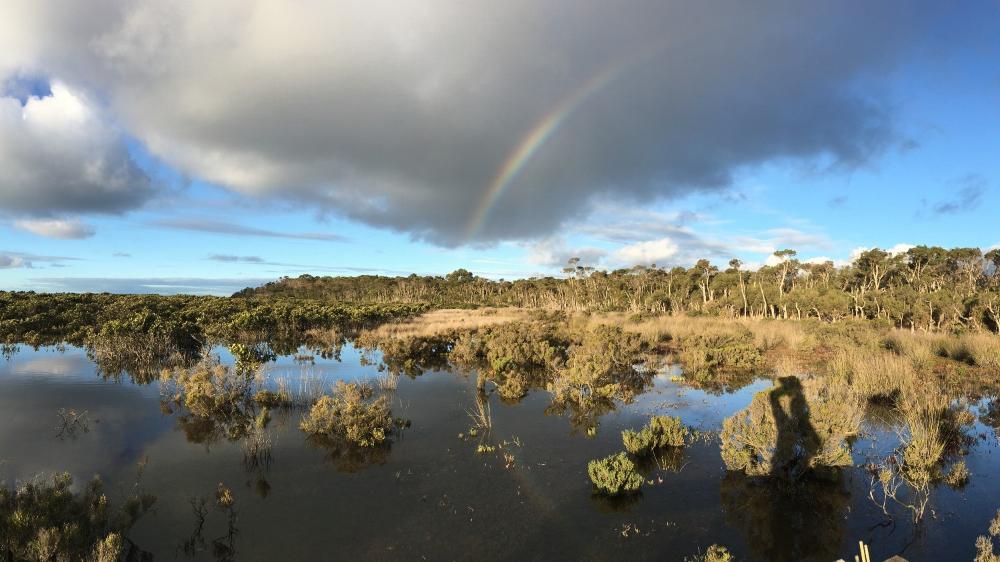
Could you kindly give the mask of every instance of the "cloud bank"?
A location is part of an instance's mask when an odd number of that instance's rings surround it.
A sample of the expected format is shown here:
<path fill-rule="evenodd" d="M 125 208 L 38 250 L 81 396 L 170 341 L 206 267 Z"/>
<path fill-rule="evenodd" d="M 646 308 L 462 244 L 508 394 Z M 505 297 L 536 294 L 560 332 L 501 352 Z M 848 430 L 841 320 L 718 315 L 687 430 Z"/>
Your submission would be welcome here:
<path fill-rule="evenodd" d="M 446 245 L 544 236 L 586 211 L 596 196 L 609 195 L 635 204 L 729 187 L 741 169 L 780 159 L 844 168 L 866 164 L 903 139 L 880 84 L 922 44 L 925 27 L 939 18 L 932 3 L 693 2 L 568 0 L 459 3 L 442 0 L 406 3 L 387 0 L 280 3 L 263 0 L 100 0 L 72 3 L 49 0 L 10 0 L 0 6 L 0 76 L 21 72 L 54 77 L 105 101 L 115 120 L 159 158 L 187 174 L 254 197 L 290 200 Z M 6 97 L 0 110 L 0 139 L 26 138 L 0 145 L 0 165 L 19 172 L 0 180 L 0 208 L 34 214 L 62 211 L 118 211 L 135 207 L 149 196 L 148 183 L 106 125 L 90 120 L 20 119 L 27 108 Z M 81 98 L 59 82 L 50 97 L 28 103 L 61 111 Z M 666 255 L 669 246 L 636 248 L 638 258 Z M 48 149 L 47 140 L 64 137 L 61 150 Z"/>
<path fill-rule="evenodd" d="M 51 95 L 44 97 L 28 97 L 23 102 L 13 95 L 0 98 L 0 174 L 0 210 L 19 215 L 47 217 L 60 213 L 117 213 L 138 207 L 154 194 L 149 179 L 131 159 L 122 136 L 84 95 L 58 81 L 51 85 Z M 85 237 L 85 228 L 78 223 L 53 221 L 47 222 L 25 222 L 18 225 L 35 233 L 50 236 L 76 238 Z"/>

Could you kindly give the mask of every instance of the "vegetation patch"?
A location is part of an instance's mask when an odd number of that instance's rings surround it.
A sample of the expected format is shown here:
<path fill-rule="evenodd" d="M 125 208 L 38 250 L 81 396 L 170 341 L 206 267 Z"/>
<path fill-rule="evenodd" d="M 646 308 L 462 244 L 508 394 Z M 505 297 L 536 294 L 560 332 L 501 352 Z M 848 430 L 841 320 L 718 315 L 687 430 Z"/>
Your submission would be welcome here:
<path fill-rule="evenodd" d="M 601 459 L 593 460 L 588 463 L 588 473 L 593 484 L 600 493 L 610 496 L 617 496 L 623 494 L 634 493 L 640 489 L 644 481 L 643 477 L 637 470 L 631 459 L 624 453 L 620 453 Z"/>
<path fill-rule="evenodd" d="M 748 407 L 724 421 L 721 436 L 722 457 L 728 469 L 754 476 L 772 475 L 791 480 L 795 480 L 817 468 L 851 466 L 850 440 L 858 434 L 864 411 L 862 402 L 845 383 L 827 380 L 809 379 L 803 381 L 795 377 L 783 377 L 771 388 L 756 394 Z"/>
<path fill-rule="evenodd" d="M 393 421 L 386 396 L 373 397 L 373 388 L 367 384 L 338 381 L 333 394 L 324 396 L 315 403 L 300 424 L 300 428 L 308 434 L 361 447 L 375 447 L 384 443 L 393 427 Z"/>
<path fill-rule="evenodd" d="M 119 510 L 113 509 L 100 480 L 95 478 L 79 494 L 72 491 L 73 479 L 68 473 L 61 473 L 46 479 L 32 481 L 15 488 L 0 486 L 0 558 L 11 560 L 91 560 L 99 562 L 115 562 L 121 557 L 133 556 L 142 552 L 124 539 L 134 523 L 152 508 L 156 497 L 139 492 L 137 485 Z"/>
<path fill-rule="evenodd" d="M 623 444 L 628 452 L 637 456 L 643 456 L 651 454 L 657 450 L 666 447 L 683 447 L 686 443 L 690 436 L 690 430 L 682 424 L 680 418 L 668 416 L 653 416 L 648 424 L 639 431 L 625 430 L 622 433 Z"/>

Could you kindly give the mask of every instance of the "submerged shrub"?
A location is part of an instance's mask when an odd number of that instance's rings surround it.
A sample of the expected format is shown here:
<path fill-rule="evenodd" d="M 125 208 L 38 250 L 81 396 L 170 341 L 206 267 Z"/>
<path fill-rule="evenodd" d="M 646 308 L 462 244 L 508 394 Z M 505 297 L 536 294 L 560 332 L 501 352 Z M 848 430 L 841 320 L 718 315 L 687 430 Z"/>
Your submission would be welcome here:
<path fill-rule="evenodd" d="M 728 470 L 740 471 L 752 476 L 773 475 L 796 479 L 808 471 L 823 467 L 851 466 L 852 462 L 849 440 L 858 433 L 864 411 L 863 406 L 855 394 L 842 382 L 812 379 L 801 381 L 795 377 L 783 377 L 771 388 L 756 394 L 748 407 L 724 421 L 721 436 L 721 453 Z"/>
<path fill-rule="evenodd" d="M 367 384 L 338 381 L 333 395 L 325 395 L 318 400 L 300 424 L 300 429 L 309 434 L 343 441 L 362 447 L 374 447 L 384 443 L 393 426 L 393 422 L 387 399 L 383 396 L 373 399 L 373 388 Z"/>
<path fill-rule="evenodd" d="M 704 554 L 700 554 L 693 557 L 686 558 L 684 562 L 734 562 L 735 558 L 728 550 L 725 546 L 714 544 L 707 548 Z"/>
<path fill-rule="evenodd" d="M 637 472 L 634 464 L 624 452 L 601 459 L 593 460 L 588 463 L 588 473 L 593 483 L 600 493 L 612 496 L 638 491 L 644 481 L 642 475 Z"/>
<path fill-rule="evenodd" d="M 264 389 L 255 393 L 252 399 L 258 405 L 270 408 L 276 408 L 290 405 L 292 402 L 291 396 L 285 391 L 273 391 Z"/>
<path fill-rule="evenodd" d="M 627 451 L 634 455 L 646 455 L 664 447 L 680 447 L 684 446 L 689 436 L 690 432 L 677 417 L 665 416 L 653 416 L 648 424 L 638 432 L 633 430 L 626 430 L 622 432 L 623 443 Z"/>
<path fill-rule="evenodd" d="M 976 542 L 977 554 L 973 562 L 1000 562 L 1000 555 L 995 554 L 993 540 L 1000 536 L 1000 510 L 998 510 L 996 516 L 991 520 L 989 530 L 989 536 L 985 535 L 979 535 Z"/>

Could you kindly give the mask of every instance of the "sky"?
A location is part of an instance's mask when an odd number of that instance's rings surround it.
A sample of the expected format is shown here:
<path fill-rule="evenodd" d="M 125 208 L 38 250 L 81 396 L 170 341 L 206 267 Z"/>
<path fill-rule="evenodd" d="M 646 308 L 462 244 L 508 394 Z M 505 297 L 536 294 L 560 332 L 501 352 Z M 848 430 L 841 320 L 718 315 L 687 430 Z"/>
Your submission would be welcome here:
<path fill-rule="evenodd" d="M 502 2 L 258 0 L 6 0 L 0 4 L 0 290 L 227 294 L 286 275 L 443 274 L 462 267 L 493 280 L 557 274 L 571 256 L 598 268 L 689 265 L 704 257 L 722 266 L 735 256 L 752 267 L 768 263 L 774 250 L 794 248 L 802 259 L 846 263 L 863 248 L 920 245 L 995 247 L 1000 241 L 994 218 L 1000 214 L 1000 5 L 990 2 L 804 2 L 532 0 Z"/>

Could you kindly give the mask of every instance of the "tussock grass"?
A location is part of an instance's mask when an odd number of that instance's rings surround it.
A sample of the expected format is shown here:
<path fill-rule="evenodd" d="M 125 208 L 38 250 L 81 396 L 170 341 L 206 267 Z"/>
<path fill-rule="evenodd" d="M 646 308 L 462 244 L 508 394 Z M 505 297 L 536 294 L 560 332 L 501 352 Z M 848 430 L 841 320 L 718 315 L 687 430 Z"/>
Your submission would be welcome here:
<path fill-rule="evenodd" d="M 984 368 L 996 373 L 1000 373 L 1000 336 L 992 334 L 971 334 L 962 337 L 967 351 L 976 365 Z"/>
<path fill-rule="evenodd" d="M 828 363 L 829 374 L 850 384 L 855 392 L 867 399 L 878 399 L 895 400 L 912 394 L 917 381 L 917 373 L 909 359 L 886 350 L 866 347 L 851 347 L 838 350 Z"/>

